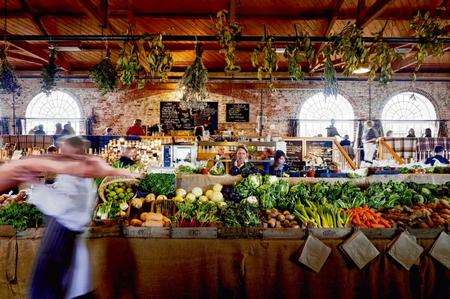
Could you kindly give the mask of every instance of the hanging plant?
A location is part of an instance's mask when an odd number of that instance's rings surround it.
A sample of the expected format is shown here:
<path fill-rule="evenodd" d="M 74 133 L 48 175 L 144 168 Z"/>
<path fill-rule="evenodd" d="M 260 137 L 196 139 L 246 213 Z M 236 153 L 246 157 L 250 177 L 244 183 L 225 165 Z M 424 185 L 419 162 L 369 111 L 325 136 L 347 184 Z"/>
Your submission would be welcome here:
<path fill-rule="evenodd" d="M 41 88 L 44 93 L 48 95 L 52 92 L 53 89 L 56 85 L 56 83 L 58 76 L 59 69 L 56 63 L 57 50 L 53 47 L 52 46 L 49 50 L 49 59 L 47 64 L 43 67 L 42 72 L 42 84 Z"/>
<path fill-rule="evenodd" d="M 242 28 L 239 23 L 231 20 L 227 10 L 222 10 L 217 13 L 216 18 L 214 25 L 219 44 L 222 48 L 221 52 L 225 53 L 225 72 L 239 72 L 240 68 L 239 63 L 235 55 L 237 42 L 240 36 L 241 36 Z"/>
<path fill-rule="evenodd" d="M 101 93 L 103 95 L 109 92 L 113 92 L 116 88 L 117 72 L 114 66 L 111 61 L 110 57 L 110 53 L 111 52 L 107 51 L 107 55 L 102 59 L 102 61 L 95 65 L 90 71 L 90 76 L 94 83 Z"/>
<path fill-rule="evenodd" d="M 171 53 L 164 45 L 162 41 L 162 35 L 160 34 L 155 36 L 149 40 L 149 37 L 143 37 L 147 42 L 148 50 L 144 50 L 144 58 L 148 65 L 148 74 L 151 78 L 160 77 L 162 81 L 166 81 L 168 79 L 168 75 L 173 65 L 173 58 Z"/>
<path fill-rule="evenodd" d="M 264 78 L 269 78 L 269 84 L 268 86 L 270 90 L 274 90 L 273 83 L 273 78 L 272 74 L 278 69 L 278 59 L 277 55 L 276 50 L 273 45 L 273 38 L 269 37 L 265 33 L 261 41 L 251 55 L 252 66 L 257 68 L 258 71 L 257 74 L 258 79 L 261 80 Z"/>
<path fill-rule="evenodd" d="M 11 64 L 8 62 L 5 49 L 1 49 L 0 52 L 0 88 L 11 94 L 15 94 L 19 95 L 21 91 L 21 87 L 19 84 L 17 77 Z"/>
<path fill-rule="evenodd" d="M 195 48 L 196 56 L 194 61 L 191 66 L 187 68 L 181 80 L 180 85 L 183 94 L 180 100 L 180 105 L 182 109 L 200 109 L 204 108 L 206 103 L 204 101 L 207 97 L 206 83 L 208 76 L 208 71 L 204 66 L 202 60 L 203 49 L 201 44 L 197 43 Z"/>
<path fill-rule="evenodd" d="M 336 39 L 334 44 L 335 48 L 337 54 L 341 56 L 341 59 L 344 64 L 343 74 L 347 76 L 351 75 L 354 71 L 367 62 L 367 50 L 364 45 L 362 34 L 362 30 L 354 24 L 348 23 L 343 29 Z"/>
<path fill-rule="evenodd" d="M 336 73 L 331 57 L 333 54 L 333 50 L 332 50 L 330 45 L 327 45 L 324 49 L 322 54 L 324 55 L 324 68 L 323 79 L 325 84 L 324 89 L 324 94 L 326 97 L 331 96 L 337 96 L 338 92 L 338 83 Z"/>
<path fill-rule="evenodd" d="M 295 25 L 296 36 L 297 38 L 295 43 L 291 43 L 287 45 L 284 53 L 284 57 L 288 60 L 288 71 L 290 75 L 293 80 L 304 80 L 304 73 L 301 66 L 301 63 L 307 61 L 310 63 L 314 60 L 314 49 L 311 42 L 310 38 L 307 36 L 299 37 L 297 28 Z"/>
<path fill-rule="evenodd" d="M 444 35 L 444 31 L 442 27 L 438 18 L 432 18 L 429 12 L 423 13 L 419 11 L 412 21 L 410 25 L 411 29 L 415 31 L 415 36 L 421 40 L 419 42 L 416 46 L 417 51 L 416 56 L 417 62 L 415 70 L 418 71 L 422 65 L 426 57 L 431 55 L 435 56 L 439 56 L 443 55 L 443 43 L 439 38 Z"/>
<path fill-rule="evenodd" d="M 369 66 L 370 70 L 369 75 L 369 80 L 375 79 L 379 70 L 378 80 L 380 84 L 385 85 L 392 81 L 394 71 L 392 68 L 392 62 L 401 59 L 402 55 L 398 53 L 385 42 L 383 38 L 383 34 L 386 24 L 383 29 L 376 35 L 376 39 L 369 49 Z"/>
<path fill-rule="evenodd" d="M 123 44 L 121 49 L 119 53 L 119 56 L 116 67 L 121 83 L 129 87 L 135 82 L 139 80 L 139 71 L 141 70 L 141 66 L 139 60 L 139 55 L 138 48 L 136 44 L 131 37 L 130 40 L 126 40 Z M 143 87 L 142 82 L 138 82 L 138 88 Z"/>

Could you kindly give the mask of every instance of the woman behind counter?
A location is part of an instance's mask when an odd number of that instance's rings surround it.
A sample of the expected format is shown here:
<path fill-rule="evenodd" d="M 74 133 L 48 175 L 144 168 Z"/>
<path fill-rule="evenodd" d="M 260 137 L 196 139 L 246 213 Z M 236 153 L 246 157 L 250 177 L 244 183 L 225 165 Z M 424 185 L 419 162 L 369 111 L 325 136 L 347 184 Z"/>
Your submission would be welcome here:
<path fill-rule="evenodd" d="M 269 169 L 269 173 L 270 175 L 274 175 L 280 177 L 284 176 L 289 170 L 289 166 L 287 165 L 286 164 L 286 154 L 281 150 L 277 150 L 275 154 L 274 162 L 273 165 L 271 165 Z"/>
<path fill-rule="evenodd" d="M 236 175 L 240 175 L 247 176 L 250 174 L 259 172 L 253 165 L 252 163 L 248 162 L 248 151 L 246 147 L 244 146 L 238 146 L 235 159 L 232 164 L 232 166 L 230 170 L 230 174 L 234 176 Z"/>

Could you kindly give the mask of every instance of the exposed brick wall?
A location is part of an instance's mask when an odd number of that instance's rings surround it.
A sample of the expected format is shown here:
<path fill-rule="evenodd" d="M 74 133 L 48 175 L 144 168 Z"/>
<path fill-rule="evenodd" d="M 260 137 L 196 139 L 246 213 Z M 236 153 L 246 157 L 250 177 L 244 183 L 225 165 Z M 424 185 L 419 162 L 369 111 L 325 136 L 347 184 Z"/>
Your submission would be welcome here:
<path fill-rule="evenodd" d="M 180 95 L 174 90 L 162 89 L 160 85 L 153 84 L 142 90 L 123 91 L 102 96 L 94 89 L 90 83 L 61 81 L 58 85 L 59 90 L 72 94 L 78 101 L 84 117 L 95 115 L 97 120 L 94 129 L 97 134 L 101 134 L 106 127 L 112 127 L 116 133 L 123 134 L 134 118 L 142 118 L 145 124 L 151 125 L 159 122 L 159 101 L 175 101 Z M 227 84 L 215 83 L 209 87 L 210 101 L 219 101 L 219 129 L 243 130 L 247 134 L 255 134 L 256 123 L 259 112 L 261 95 L 259 89 Z M 319 82 L 305 82 L 294 85 L 286 85 L 270 95 L 264 90 L 263 97 L 263 106 L 268 123 L 266 127 L 275 135 L 286 135 L 288 127 L 287 119 L 297 117 L 303 103 L 311 96 L 321 91 L 323 85 Z M 416 82 L 413 87 L 410 82 L 394 82 L 383 88 L 374 82 L 371 87 L 372 100 L 371 105 L 373 118 L 379 118 L 384 105 L 390 97 L 400 92 L 413 90 L 421 93 L 428 97 L 434 105 L 440 119 L 450 119 L 449 83 L 429 82 Z M 352 104 L 356 118 L 369 118 L 369 84 L 365 82 L 340 82 L 340 93 Z M 231 102 L 245 102 L 250 103 L 250 123 L 225 123 L 225 104 Z M 27 105 L 39 92 L 40 83 L 37 79 L 22 80 L 23 91 L 21 96 L 16 99 L 16 115 L 24 118 Z M 0 115 L 12 117 L 12 97 L 5 95 L 0 95 Z"/>

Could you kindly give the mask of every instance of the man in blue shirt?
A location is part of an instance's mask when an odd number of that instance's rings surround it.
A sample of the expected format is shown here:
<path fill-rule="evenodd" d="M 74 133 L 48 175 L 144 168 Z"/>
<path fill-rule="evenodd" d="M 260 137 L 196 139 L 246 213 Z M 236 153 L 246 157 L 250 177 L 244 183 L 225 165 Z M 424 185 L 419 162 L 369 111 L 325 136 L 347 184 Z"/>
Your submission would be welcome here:
<path fill-rule="evenodd" d="M 437 161 L 442 164 L 449 164 L 449 160 L 444 157 L 443 155 L 444 151 L 444 147 L 440 145 L 439 145 L 434 148 L 435 155 L 426 159 L 425 164 L 429 164 L 433 167 L 436 162 Z"/>

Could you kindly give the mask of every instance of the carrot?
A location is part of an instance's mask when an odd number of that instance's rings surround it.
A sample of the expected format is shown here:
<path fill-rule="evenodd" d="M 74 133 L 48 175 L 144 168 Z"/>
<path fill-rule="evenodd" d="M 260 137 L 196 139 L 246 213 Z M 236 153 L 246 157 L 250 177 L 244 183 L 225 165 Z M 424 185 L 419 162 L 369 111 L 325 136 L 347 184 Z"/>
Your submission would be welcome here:
<path fill-rule="evenodd" d="M 382 224 L 372 224 L 372 228 L 384 228 L 386 227 Z"/>

